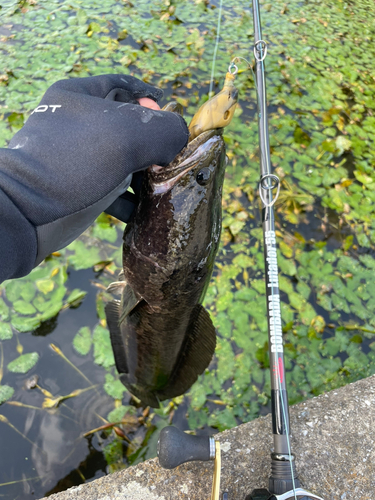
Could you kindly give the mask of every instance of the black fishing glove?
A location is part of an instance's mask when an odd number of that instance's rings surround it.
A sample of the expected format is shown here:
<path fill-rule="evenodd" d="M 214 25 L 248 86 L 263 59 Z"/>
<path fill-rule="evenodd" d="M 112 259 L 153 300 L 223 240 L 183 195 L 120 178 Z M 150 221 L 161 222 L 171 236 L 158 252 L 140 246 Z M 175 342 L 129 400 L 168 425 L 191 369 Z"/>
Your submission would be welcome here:
<path fill-rule="evenodd" d="M 95 77 L 59 81 L 49 88 L 38 107 L 32 113 L 24 127 L 12 138 L 8 149 L 0 149 L 0 281 L 25 275 L 49 254 L 68 245 L 91 224 L 100 213 L 111 207 L 109 212 L 126 221 L 133 206 L 120 197 L 130 185 L 132 174 L 154 164 L 166 166 L 188 142 L 188 131 L 184 120 L 175 113 L 152 110 L 139 105 L 135 99 L 147 97 L 157 101 L 162 97 L 162 91 L 128 75 L 104 75 Z"/>

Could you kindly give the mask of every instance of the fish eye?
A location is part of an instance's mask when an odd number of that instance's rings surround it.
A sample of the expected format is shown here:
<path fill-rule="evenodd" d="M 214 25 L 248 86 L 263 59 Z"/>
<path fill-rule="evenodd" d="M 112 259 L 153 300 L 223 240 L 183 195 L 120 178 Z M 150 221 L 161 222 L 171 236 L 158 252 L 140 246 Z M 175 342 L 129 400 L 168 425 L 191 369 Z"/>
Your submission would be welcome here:
<path fill-rule="evenodd" d="M 197 175 L 196 178 L 197 183 L 203 186 L 207 184 L 208 183 L 210 179 L 211 173 L 209 168 L 204 168 L 200 170 Z"/>
<path fill-rule="evenodd" d="M 229 118 L 229 114 L 230 114 L 228 110 L 224 113 L 224 120 L 227 120 Z"/>

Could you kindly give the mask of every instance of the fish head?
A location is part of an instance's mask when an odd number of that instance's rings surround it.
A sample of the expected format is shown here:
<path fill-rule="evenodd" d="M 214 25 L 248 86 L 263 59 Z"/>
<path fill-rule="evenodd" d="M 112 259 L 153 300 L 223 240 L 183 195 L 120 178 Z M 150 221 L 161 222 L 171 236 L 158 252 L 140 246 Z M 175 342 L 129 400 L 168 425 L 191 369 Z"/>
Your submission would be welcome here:
<path fill-rule="evenodd" d="M 222 130 L 216 129 L 202 133 L 195 139 L 166 167 L 153 166 L 148 170 L 149 195 L 153 200 L 152 204 L 160 216 L 152 219 L 158 219 L 160 224 L 164 224 L 165 246 L 162 241 L 148 241 L 148 247 L 161 249 L 158 253 L 168 253 L 168 259 L 173 254 L 175 259 L 179 260 L 182 255 L 185 260 L 192 257 L 202 256 L 199 260 L 206 259 L 209 254 L 215 254 L 220 237 L 221 225 L 221 201 L 225 170 L 227 162 L 224 141 L 222 137 Z"/>
<path fill-rule="evenodd" d="M 215 188 L 220 189 L 223 183 L 223 178 L 226 164 L 225 147 L 222 135 L 222 129 L 216 129 L 202 133 L 195 139 L 166 167 L 152 166 L 149 172 L 150 176 L 150 182 L 152 189 L 154 195 L 161 195 L 170 192 L 174 193 L 176 187 L 187 189 L 193 189 L 199 192 L 200 195 L 205 194 L 206 198 L 214 194 Z"/>

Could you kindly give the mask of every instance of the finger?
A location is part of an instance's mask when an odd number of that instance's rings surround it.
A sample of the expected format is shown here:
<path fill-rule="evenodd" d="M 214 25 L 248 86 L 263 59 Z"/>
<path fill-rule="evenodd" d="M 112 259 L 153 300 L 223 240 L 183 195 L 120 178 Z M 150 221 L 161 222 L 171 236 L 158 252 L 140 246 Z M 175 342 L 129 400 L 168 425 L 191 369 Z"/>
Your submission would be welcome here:
<path fill-rule="evenodd" d="M 161 109 L 159 105 L 154 101 L 151 99 L 144 97 L 146 98 L 142 98 L 138 99 L 139 104 L 150 109 L 159 110 Z"/>
<path fill-rule="evenodd" d="M 75 92 L 101 98 L 107 98 L 111 92 L 116 94 L 115 90 L 119 91 L 117 97 L 121 97 L 121 90 L 125 91 L 126 96 L 128 92 L 136 99 L 147 97 L 157 102 L 163 96 L 163 91 L 148 84 L 136 78 L 129 75 L 101 75 L 97 76 L 84 78 L 74 78 L 66 80 L 61 80 L 52 85 L 47 92 L 46 95 L 62 91 Z M 114 100 L 122 100 L 120 99 L 111 99 Z M 121 102 L 127 102 L 126 100 Z"/>

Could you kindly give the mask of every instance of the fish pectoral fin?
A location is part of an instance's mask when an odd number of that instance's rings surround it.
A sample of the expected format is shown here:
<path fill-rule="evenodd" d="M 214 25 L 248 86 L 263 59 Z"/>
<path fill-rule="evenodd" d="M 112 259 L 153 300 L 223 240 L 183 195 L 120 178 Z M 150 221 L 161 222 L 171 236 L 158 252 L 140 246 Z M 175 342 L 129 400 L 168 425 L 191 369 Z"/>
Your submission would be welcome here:
<path fill-rule="evenodd" d="M 113 351 L 116 365 L 118 372 L 124 374 L 128 374 L 129 372 L 126 354 L 126 342 L 125 336 L 126 327 L 124 333 L 121 331 L 121 326 L 125 319 L 131 312 L 143 299 L 136 294 L 131 287 L 124 281 L 123 281 L 113 283 L 113 285 L 122 287 L 122 296 L 121 300 L 113 300 L 105 306 L 105 312 Z"/>
<path fill-rule="evenodd" d="M 122 294 L 124 289 L 125 288 L 127 283 L 126 282 L 124 274 L 124 270 L 122 269 L 119 274 L 117 280 L 118 281 L 113 282 L 107 287 L 106 291 L 110 293 L 117 294 Z"/>
<path fill-rule="evenodd" d="M 120 316 L 121 302 L 118 300 L 114 300 L 105 305 L 105 312 L 113 351 L 116 365 L 116 367 L 119 373 L 128 373 L 128 366 L 126 358 L 126 353 L 122 335 L 120 327 Z"/>
<path fill-rule="evenodd" d="M 198 304 L 193 310 L 191 316 L 189 326 L 186 333 L 187 339 L 176 363 L 174 371 L 169 383 L 163 389 L 156 392 L 157 396 L 162 400 L 179 396 L 184 393 L 191 387 L 198 377 L 208 366 L 213 356 L 216 345 L 216 332 L 210 316 L 204 307 Z"/>
<path fill-rule="evenodd" d="M 126 282 L 124 281 L 115 281 L 117 282 L 113 282 L 107 287 L 106 291 L 109 293 L 111 293 L 117 295 L 121 295 L 126 285 Z"/>
<path fill-rule="evenodd" d="M 130 285 L 126 285 L 123 290 L 122 294 L 121 303 L 121 313 L 119 319 L 120 325 L 124 321 L 125 317 L 129 315 L 130 313 L 143 299 L 142 297 L 136 294 Z"/>

